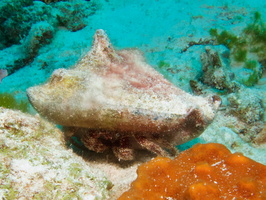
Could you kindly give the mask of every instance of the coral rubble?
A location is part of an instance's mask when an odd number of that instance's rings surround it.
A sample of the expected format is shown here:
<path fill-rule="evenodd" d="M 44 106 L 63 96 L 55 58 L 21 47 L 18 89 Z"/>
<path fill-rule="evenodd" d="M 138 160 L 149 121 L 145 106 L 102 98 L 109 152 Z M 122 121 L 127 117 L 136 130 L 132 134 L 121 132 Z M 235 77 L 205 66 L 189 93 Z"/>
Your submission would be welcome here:
<path fill-rule="evenodd" d="M 158 157 L 142 165 L 138 169 L 138 178 L 131 184 L 131 189 L 124 193 L 118 200 L 135 199 L 168 199 L 179 200 L 183 199 L 190 200 L 195 200 L 208 199 L 219 200 L 226 199 L 261 200 L 266 198 L 266 166 L 256 162 L 246 157 L 239 153 L 232 154 L 225 146 L 215 143 L 199 144 L 183 152 L 173 160 L 162 157 Z"/>
<path fill-rule="evenodd" d="M 66 149 L 62 134 L 62 132 L 53 125 L 36 116 L 34 117 L 20 112 L 2 108 L 0 106 L 0 195 L 0 199 L 92 199 L 108 199 L 108 189 L 110 183 L 99 170 L 95 172 L 86 162 L 71 151 Z"/>
<path fill-rule="evenodd" d="M 139 51 L 135 50 L 124 50 L 116 51 L 112 46 L 106 34 L 103 30 L 97 30 L 95 35 L 92 49 L 71 69 L 57 69 L 52 75 L 49 82 L 43 85 L 29 88 L 27 92 L 30 100 L 32 104 L 40 114 L 55 122 L 56 123 L 65 126 L 67 138 L 73 135 L 80 137 L 82 141 L 88 149 L 98 152 L 103 152 L 110 147 L 118 158 L 124 160 L 130 160 L 134 159 L 133 150 L 137 148 L 145 148 L 159 155 L 168 155 L 167 149 L 173 154 L 177 153 L 174 145 L 181 144 L 198 136 L 212 120 L 220 103 L 219 97 L 215 96 L 207 98 L 197 96 L 193 96 L 176 87 L 172 84 L 145 62 Z"/>
<path fill-rule="evenodd" d="M 240 118 L 240 119 L 249 124 L 264 120 L 263 119 L 264 111 L 262 100 L 260 96 L 256 91 L 249 89 L 242 89 L 235 93 L 230 94 L 228 97 L 229 105 L 231 109 L 232 113 Z"/>

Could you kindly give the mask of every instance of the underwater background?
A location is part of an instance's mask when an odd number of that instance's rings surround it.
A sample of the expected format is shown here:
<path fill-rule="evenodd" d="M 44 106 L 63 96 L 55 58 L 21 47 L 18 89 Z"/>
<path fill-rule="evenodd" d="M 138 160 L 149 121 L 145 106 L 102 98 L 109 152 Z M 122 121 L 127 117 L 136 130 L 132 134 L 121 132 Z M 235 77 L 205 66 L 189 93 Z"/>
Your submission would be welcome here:
<path fill-rule="evenodd" d="M 70 68 L 75 65 L 80 58 L 90 50 L 94 33 L 98 29 L 105 29 L 115 49 L 136 48 L 142 51 L 146 61 L 176 86 L 191 94 L 204 96 L 217 95 L 221 97 L 222 103 L 214 120 L 200 137 L 177 147 L 182 151 L 188 149 L 199 142 L 203 144 L 212 142 L 223 144 L 232 152 L 240 152 L 244 155 L 262 164 L 266 165 L 266 130 L 265 126 L 266 90 L 266 2 L 262 0 L 253 1 L 249 0 L 197 0 L 193 1 L 179 0 L 79 0 L 0 0 L 0 107 L 18 110 L 33 116 L 38 115 L 28 100 L 26 89 L 30 87 L 44 83 L 48 80 L 54 70 L 61 68 Z M 9 152 L 3 144 L 4 138 L 13 138 L 12 133 L 7 137 L 2 134 L 9 129 L 5 126 L 0 129 L 2 135 L 0 140 L 1 150 L 1 160 L 5 165 L 1 164 L 0 172 L 2 179 L 13 180 L 17 178 L 7 177 L 11 170 L 7 166 L 13 163 L 14 168 L 25 165 L 25 169 L 17 170 L 22 181 L 30 184 L 29 180 L 35 173 L 44 174 L 47 163 L 55 163 L 63 157 L 68 161 L 58 161 L 58 165 L 50 177 L 55 177 L 59 168 L 66 177 L 69 172 L 73 178 L 70 185 L 78 181 L 80 176 L 86 177 L 91 188 L 85 195 L 86 188 L 80 191 L 85 186 L 75 185 L 71 196 L 64 197 L 60 192 L 51 194 L 47 199 L 53 198 L 58 199 L 75 199 L 79 195 L 81 199 L 109 199 L 109 189 L 114 187 L 116 192 L 136 178 L 135 169 L 143 161 L 140 157 L 131 172 L 126 166 L 122 167 L 117 164 L 111 167 L 107 166 L 108 162 L 100 160 L 98 164 L 93 163 L 88 166 L 82 159 L 70 150 L 63 149 L 63 141 L 59 142 L 62 147 L 58 151 L 61 156 L 52 159 L 46 163 L 44 155 L 40 167 L 37 161 L 32 164 L 28 163 L 27 159 L 32 160 L 37 156 L 27 152 L 27 156 L 22 160 L 14 162 L 7 159 L 18 153 L 17 149 Z M 37 138 L 38 144 L 52 145 L 58 136 L 50 135 L 50 141 L 42 142 L 42 133 L 51 130 L 46 127 L 44 132 L 41 128 L 28 133 L 39 135 L 30 138 L 31 144 L 25 144 L 24 151 L 29 151 L 26 146 L 35 146 L 33 141 Z M 17 199 L 21 189 L 16 191 L 11 189 L 14 185 L 3 183 L 6 187 L 0 187 L 0 199 Z M 45 184 L 44 191 L 56 187 L 49 181 Z M 125 174 L 130 174 L 130 181 L 121 179 Z M 29 194 L 41 189 L 37 185 L 35 189 L 27 190 Z M 29 174 L 23 172 L 29 168 L 33 171 Z M 6 115 L 0 115 L 3 124 Z M 99 172 L 94 168 L 102 169 L 106 174 Z M 113 179 L 120 179 L 120 184 L 116 183 Z M 12 140 L 16 145 L 21 144 L 16 140 Z M 90 184 L 92 174 L 95 180 Z M 44 193 L 40 193 L 38 197 L 43 198 Z M 30 199 L 34 196 L 25 196 L 25 199 Z M 18 114 L 10 114 L 9 119 Z M 19 132 L 23 129 L 15 128 Z M 16 132 L 18 138 L 22 136 Z M 7 193 L 14 196 L 7 197 Z M 69 191 L 69 186 L 64 188 Z M 89 191 L 98 191 L 94 193 Z"/>

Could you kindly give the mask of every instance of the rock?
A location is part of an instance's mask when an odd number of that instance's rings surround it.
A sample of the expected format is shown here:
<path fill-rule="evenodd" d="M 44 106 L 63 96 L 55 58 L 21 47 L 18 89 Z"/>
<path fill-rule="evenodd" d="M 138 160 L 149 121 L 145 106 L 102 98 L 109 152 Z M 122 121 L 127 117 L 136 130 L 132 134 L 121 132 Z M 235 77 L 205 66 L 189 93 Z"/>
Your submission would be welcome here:
<path fill-rule="evenodd" d="M 67 29 L 71 31 L 76 31 L 82 29 L 87 25 L 89 16 L 94 14 L 98 7 L 98 3 L 80 0 L 68 2 L 58 2 L 50 4 L 46 4 L 40 1 L 26 0 L 2 0 L 0 3 L 0 58 L 0 69 L 6 69 L 9 75 L 31 63 L 36 57 L 40 48 L 50 43 L 53 39 L 55 33 L 62 29 Z"/>
<path fill-rule="evenodd" d="M 57 10 L 57 18 L 59 25 L 64 27 L 71 31 L 77 31 L 82 29 L 88 25 L 89 23 L 89 17 L 95 13 L 99 7 L 98 3 L 96 3 L 93 1 L 78 0 L 72 1 L 59 1 L 57 0 L 52 2 L 58 2 L 54 4 L 54 6 Z M 50 0 L 44 0 L 47 1 L 52 1 Z"/>
<path fill-rule="evenodd" d="M 238 120 L 238 125 L 242 124 L 242 129 L 239 130 L 238 133 L 243 140 L 248 142 L 257 143 L 256 141 L 264 125 L 264 121 L 263 120 L 265 111 L 264 108 L 262 98 L 258 91 L 248 88 L 244 88 L 235 93 L 228 95 L 228 99 L 227 97 L 229 103 L 228 108 L 228 114 L 235 116 Z"/>
<path fill-rule="evenodd" d="M 228 97 L 229 105 L 232 112 L 235 115 L 245 122 L 249 124 L 264 120 L 263 119 L 264 111 L 263 104 L 262 100 L 259 94 L 257 94 L 256 90 L 248 89 L 241 89 L 243 90 L 239 90 L 239 92 L 230 94 Z"/>
<path fill-rule="evenodd" d="M 200 79 L 203 83 L 213 87 L 220 90 L 227 90 L 230 92 L 234 91 L 236 87 L 236 85 L 232 82 L 234 75 L 231 71 L 229 65 L 228 67 L 228 62 L 222 55 L 227 53 L 225 52 L 221 52 L 224 54 L 219 54 L 218 52 L 213 49 L 209 47 L 206 47 L 206 51 L 205 52 L 201 54 L 202 69 L 203 73 L 202 77 Z"/>
<path fill-rule="evenodd" d="M 53 38 L 54 30 L 53 26 L 46 22 L 39 22 L 35 24 L 31 26 L 31 28 L 28 35 L 25 40 L 23 44 L 23 48 L 25 51 L 26 56 L 27 54 L 28 59 L 32 59 L 35 58 L 38 53 L 39 49 L 43 46 L 50 43 L 51 39 Z"/>
<path fill-rule="evenodd" d="M 85 161 L 70 150 L 67 150 L 62 132 L 52 124 L 38 117 L 34 117 L 27 114 L 17 111 L 6 109 L 0 107 L 0 167 L 1 171 L 0 176 L 0 199 L 74 199 L 78 198 L 83 199 L 108 199 L 108 188 L 111 183 L 107 180 L 99 170 L 95 170 Z"/>

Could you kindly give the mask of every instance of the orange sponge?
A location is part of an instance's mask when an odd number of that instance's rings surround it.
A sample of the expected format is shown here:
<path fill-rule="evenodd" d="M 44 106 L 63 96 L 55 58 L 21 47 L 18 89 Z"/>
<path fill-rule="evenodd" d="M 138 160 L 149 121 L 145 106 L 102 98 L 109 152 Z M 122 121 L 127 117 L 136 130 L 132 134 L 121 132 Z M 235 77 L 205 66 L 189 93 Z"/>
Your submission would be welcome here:
<path fill-rule="evenodd" d="M 246 157 L 239 153 L 232 154 L 224 145 L 213 143 L 207 144 L 198 144 L 180 154 L 179 156 L 172 160 L 170 158 L 158 157 L 142 165 L 138 169 L 138 178 L 131 184 L 131 189 L 123 194 L 118 200 L 157 200 L 161 199 L 182 200 L 204 200 L 208 199 L 217 200 L 233 199 L 242 200 L 266 200 L 266 166 L 256 162 Z"/>

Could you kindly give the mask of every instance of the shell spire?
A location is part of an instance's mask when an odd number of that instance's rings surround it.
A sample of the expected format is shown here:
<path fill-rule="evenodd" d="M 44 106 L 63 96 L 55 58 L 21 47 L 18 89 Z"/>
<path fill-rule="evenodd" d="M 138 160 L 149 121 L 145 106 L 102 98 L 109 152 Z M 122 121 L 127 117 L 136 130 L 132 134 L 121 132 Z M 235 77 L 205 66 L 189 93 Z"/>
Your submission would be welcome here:
<path fill-rule="evenodd" d="M 106 57 L 101 59 L 107 59 L 113 62 L 121 61 L 120 60 L 121 58 L 116 52 L 108 37 L 108 36 L 103 29 L 98 29 L 95 34 L 94 37 L 94 39 L 91 51 L 90 50 L 90 55 L 92 56 L 99 57 L 99 56 Z"/>

